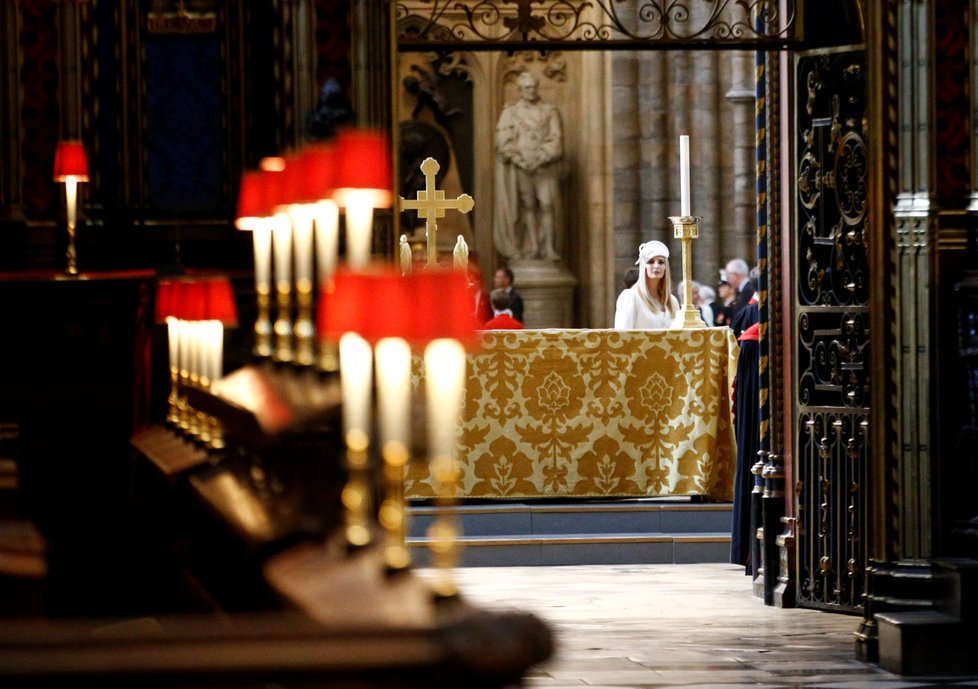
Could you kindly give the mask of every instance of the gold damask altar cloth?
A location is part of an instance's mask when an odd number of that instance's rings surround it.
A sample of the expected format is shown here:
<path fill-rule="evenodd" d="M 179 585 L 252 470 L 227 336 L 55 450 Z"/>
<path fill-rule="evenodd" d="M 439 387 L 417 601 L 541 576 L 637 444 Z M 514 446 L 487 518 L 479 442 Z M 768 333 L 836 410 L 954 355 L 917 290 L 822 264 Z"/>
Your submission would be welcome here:
<path fill-rule="evenodd" d="M 736 449 L 731 410 L 731 394 L 739 346 L 729 327 L 670 331 L 558 330 L 486 331 L 480 347 L 468 356 L 466 395 L 456 449 L 461 473 L 459 498 L 498 498 L 613 497 L 701 495 L 720 500 L 732 500 Z M 421 457 L 411 464 L 406 489 L 409 498 L 432 497 L 433 484 L 426 462 Z"/>

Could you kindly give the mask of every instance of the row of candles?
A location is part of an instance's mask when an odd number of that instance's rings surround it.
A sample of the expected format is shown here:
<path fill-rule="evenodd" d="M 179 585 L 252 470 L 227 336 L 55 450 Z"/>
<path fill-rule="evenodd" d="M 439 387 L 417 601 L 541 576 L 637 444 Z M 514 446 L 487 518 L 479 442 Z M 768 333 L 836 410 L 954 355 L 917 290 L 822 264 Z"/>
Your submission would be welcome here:
<path fill-rule="evenodd" d="M 437 494 L 448 500 L 458 476 L 454 455 L 456 426 L 465 383 L 465 347 L 472 342 L 477 325 L 470 308 L 465 270 L 436 268 L 412 274 L 406 267 L 371 262 L 370 251 L 374 209 L 392 205 L 390 149 L 385 137 L 368 129 L 341 130 L 333 143 L 311 145 L 292 155 L 263 161 L 260 169 L 242 174 L 236 225 L 253 235 L 257 305 L 255 355 L 297 367 L 339 372 L 348 481 L 342 493 L 346 543 L 355 548 L 373 544 L 375 520 L 382 527 L 384 560 L 388 571 L 403 571 L 411 565 L 406 545 L 406 507 L 404 485 L 411 444 L 412 356 L 424 354 L 428 457 Z M 185 294 L 203 294 L 220 280 L 183 279 L 161 284 L 157 316 L 169 323 L 171 394 L 170 421 L 216 449 L 224 445 L 223 433 L 217 421 L 189 408 L 180 387 L 195 386 L 210 390 L 220 377 L 221 328 L 234 319 L 204 308 L 193 314 L 178 306 Z M 450 572 L 455 563 L 457 531 L 451 518 L 436 520 L 432 535 L 435 564 L 442 575 L 434 580 L 435 593 L 448 597 L 456 592 Z M 369 468 L 376 402 L 376 432 L 386 480 L 381 504 L 374 510 Z M 345 227 L 345 262 L 338 261 L 341 214 Z"/>

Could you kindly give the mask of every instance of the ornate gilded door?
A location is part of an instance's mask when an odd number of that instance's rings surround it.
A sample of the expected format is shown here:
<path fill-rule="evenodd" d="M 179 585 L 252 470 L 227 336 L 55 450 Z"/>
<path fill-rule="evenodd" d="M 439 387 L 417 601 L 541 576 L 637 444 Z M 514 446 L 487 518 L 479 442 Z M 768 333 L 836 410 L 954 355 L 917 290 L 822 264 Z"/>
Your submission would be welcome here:
<path fill-rule="evenodd" d="M 795 217 L 792 246 L 794 279 L 793 333 L 795 441 L 794 463 L 797 527 L 797 601 L 801 606 L 854 611 L 860 608 L 866 559 L 867 476 L 869 405 L 869 286 L 866 214 L 867 177 L 865 71 L 863 50 L 800 55 L 795 61 Z"/>

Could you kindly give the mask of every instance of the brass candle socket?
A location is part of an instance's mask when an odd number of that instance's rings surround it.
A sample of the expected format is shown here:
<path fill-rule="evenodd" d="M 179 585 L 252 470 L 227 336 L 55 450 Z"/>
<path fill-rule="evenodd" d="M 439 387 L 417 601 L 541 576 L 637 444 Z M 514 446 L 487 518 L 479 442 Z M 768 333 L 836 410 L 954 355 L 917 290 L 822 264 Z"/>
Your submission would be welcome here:
<path fill-rule="evenodd" d="M 344 522 L 347 547 L 352 550 L 368 546 L 372 540 L 369 519 L 371 500 L 371 487 L 367 476 L 368 452 L 368 438 L 362 431 L 354 430 L 346 433 L 346 465 L 348 473 L 347 482 L 342 492 L 341 499 L 344 509 Z"/>
<path fill-rule="evenodd" d="M 406 543 L 407 527 L 407 511 L 404 496 L 404 479 L 408 458 L 407 448 L 401 442 L 389 442 L 384 445 L 383 454 L 386 489 L 385 497 L 379 510 L 379 521 L 385 532 L 384 560 L 387 571 L 393 573 L 407 570 L 412 563 Z"/>
<path fill-rule="evenodd" d="M 669 220 L 673 223 L 674 237 L 682 241 L 682 256 L 684 307 L 674 320 L 671 327 L 679 329 L 706 328 L 706 324 L 692 299 L 692 249 L 691 242 L 699 236 L 699 221 L 703 218 L 696 216 L 670 216 Z"/>
<path fill-rule="evenodd" d="M 315 362 L 315 329 L 313 321 L 313 304 L 312 281 L 305 278 L 296 280 L 297 317 L 294 330 L 295 336 L 295 360 L 299 365 L 308 366 Z"/>
<path fill-rule="evenodd" d="M 275 342 L 274 358 L 279 361 L 286 362 L 293 361 L 295 356 L 293 348 L 293 326 L 291 320 L 291 282 L 279 279 L 276 283 L 277 303 L 277 318 L 274 324 Z"/>
<path fill-rule="evenodd" d="M 256 287 L 257 299 L 257 315 L 255 325 L 255 334 L 256 338 L 254 352 L 258 357 L 269 357 L 273 354 L 272 345 L 272 336 L 273 330 L 270 318 L 270 289 L 268 284 L 261 284 Z"/>
<path fill-rule="evenodd" d="M 459 473 L 455 460 L 449 455 L 439 455 L 432 460 L 432 471 L 434 476 L 436 494 L 435 503 L 438 507 L 443 508 L 429 529 L 428 534 L 435 573 L 431 586 L 437 598 L 457 598 L 459 591 L 453 572 L 460 560 L 459 540 L 461 532 L 456 516 L 447 510 L 456 503 L 456 483 Z"/>

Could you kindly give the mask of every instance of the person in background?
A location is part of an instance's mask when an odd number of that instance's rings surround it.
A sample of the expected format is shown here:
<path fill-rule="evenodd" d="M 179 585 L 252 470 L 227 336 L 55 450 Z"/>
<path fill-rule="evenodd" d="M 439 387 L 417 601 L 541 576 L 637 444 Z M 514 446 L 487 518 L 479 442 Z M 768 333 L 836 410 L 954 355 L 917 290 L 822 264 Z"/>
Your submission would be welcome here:
<path fill-rule="evenodd" d="M 712 308 L 712 304 L 716 296 L 714 290 L 710 287 L 694 281 L 693 284 L 693 302 L 699 310 L 704 321 L 708 327 L 714 327 L 715 323 L 715 316 Z"/>
<path fill-rule="evenodd" d="M 513 313 L 510 308 L 510 294 L 504 289 L 498 288 L 492 290 L 490 294 L 490 302 L 492 306 L 494 316 L 483 325 L 483 329 L 488 330 L 506 330 L 523 329 L 523 324 L 518 320 L 514 318 Z"/>
<path fill-rule="evenodd" d="M 471 256 L 468 263 L 467 278 L 467 285 L 475 317 L 477 323 L 483 323 L 492 317 L 492 310 L 489 301 L 489 296 L 483 288 L 482 273 L 476 261 L 472 260 Z"/>
<path fill-rule="evenodd" d="M 734 258 L 727 262 L 725 270 L 726 278 L 735 291 L 735 297 L 733 303 L 733 309 L 732 318 L 736 318 L 737 314 L 745 308 L 750 302 L 751 298 L 754 294 L 754 288 L 749 279 L 749 268 L 745 260 L 741 258 Z M 739 335 L 739 331 L 735 334 Z"/>
<path fill-rule="evenodd" d="M 711 305 L 714 316 L 714 326 L 729 326 L 732 316 L 732 305 L 735 295 L 733 288 L 726 279 L 725 271 L 721 271 L 720 280 L 717 285 L 716 296 Z"/>
<path fill-rule="evenodd" d="M 513 271 L 506 267 L 499 267 L 494 274 L 494 289 L 504 289 L 509 295 L 510 302 L 508 307 L 512 312 L 513 317 L 522 323 L 524 321 L 523 314 L 524 309 L 523 304 L 523 300 L 513 287 L 514 277 Z"/>
<path fill-rule="evenodd" d="M 639 257 L 636 263 L 640 268 L 639 278 L 633 286 L 622 291 L 617 300 L 614 324 L 614 329 L 662 329 L 669 328 L 676 313 L 679 309 L 679 302 L 672 293 L 671 279 L 668 262 L 669 250 L 665 244 L 656 239 L 639 245 Z"/>

